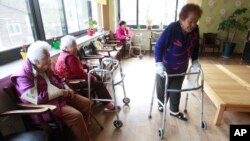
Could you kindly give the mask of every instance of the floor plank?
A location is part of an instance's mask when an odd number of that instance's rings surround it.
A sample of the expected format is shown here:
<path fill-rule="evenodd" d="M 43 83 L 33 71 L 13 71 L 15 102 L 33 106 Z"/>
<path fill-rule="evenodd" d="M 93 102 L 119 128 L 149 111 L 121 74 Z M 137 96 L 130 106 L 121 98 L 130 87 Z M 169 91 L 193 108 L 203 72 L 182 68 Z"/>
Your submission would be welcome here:
<path fill-rule="evenodd" d="M 118 113 L 123 123 L 123 128 L 117 129 L 113 126 L 113 122 L 116 118 L 114 113 L 105 113 L 102 106 L 95 106 L 93 109 L 97 118 L 104 127 L 104 130 L 100 131 L 95 124 L 91 125 L 90 131 L 93 141 L 159 141 L 158 133 L 158 129 L 161 125 L 162 113 L 158 112 L 156 101 L 154 101 L 154 105 L 152 113 L 152 119 L 149 119 L 148 116 L 154 80 L 155 71 L 154 58 L 146 56 L 141 60 L 134 58 L 125 59 L 121 62 L 126 75 L 125 84 L 127 95 L 130 98 L 131 102 L 129 106 L 123 106 L 122 99 L 123 97 L 122 92 L 122 88 L 118 86 L 116 87 L 117 93 L 118 104 L 122 106 L 122 110 Z M 167 122 L 164 141 L 186 141 L 190 140 L 195 141 L 229 141 L 229 124 L 250 124 L 250 113 L 226 112 L 225 111 L 221 126 L 215 126 L 213 123 L 214 116 L 216 112 L 216 108 L 207 96 L 205 94 L 204 109 L 204 118 L 208 125 L 208 129 L 205 131 L 200 128 L 200 104 L 194 96 L 190 95 L 188 102 L 188 122 L 184 122 L 169 116 L 169 112 L 167 110 Z M 238 64 L 247 65 L 243 61 L 242 63 L 238 56 L 235 58 L 227 59 L 212 57 L 204 57 L 200 58 L 200 63 L 223 64 Z M 180 110 L 184 110 L 185 94 L 181 98 Z"/>

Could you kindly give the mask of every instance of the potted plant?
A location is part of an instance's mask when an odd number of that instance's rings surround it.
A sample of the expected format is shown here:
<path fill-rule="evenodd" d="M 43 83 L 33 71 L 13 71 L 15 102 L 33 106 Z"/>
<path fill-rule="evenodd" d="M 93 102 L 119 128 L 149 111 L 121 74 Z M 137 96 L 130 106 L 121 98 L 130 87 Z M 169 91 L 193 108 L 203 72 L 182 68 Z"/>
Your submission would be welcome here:
<path fill-rule="evenodd" d="M 93 35 L 95 32 L 94 27 L 96 26 L 94 25 L 98 25 L 97 24 L 96 20 L 93 20 L 92 17 L 89 21 L 89 30 L 88 28 L 87 33 L 89 36 L 93 36 Z"/>
<path fill-rule="evenodd" d="M 230 57 L 233 52 L 234 49 L 236 45 L 236 43 L 234 43 L 234 39 L 237 31 L 241 31 L 242 32 L 247 30 L 249 28 L 247 27 L 249 20 L 250 22 L 250 17 L 248 17 L 244 16 L 248 9 L 246 8 L 239 8 L 241 9 L 236 9 L 231 15 L 220 23 L 219 22 L 218 30 L 221 30 L 226 31 L 226 38 L 223 45 L 223 57 L 228 58 Z M 229 35 L 232 34 L 232 35 L 230 38 Z"/>
<path fill-rule="evenodd" d="M 147 23 L 147 29 L 150 29 L 148 30 L 152 29 L 152 22 L 153 22 L 152 18 L 148 17 L 146 21 Z"/>
<path fill-rule="evenodd" d="M 55 36 L 54 38 L 53 36 L 52 42 L 52 46 L 56 49 L 60 49 L 60 43 Z"/>

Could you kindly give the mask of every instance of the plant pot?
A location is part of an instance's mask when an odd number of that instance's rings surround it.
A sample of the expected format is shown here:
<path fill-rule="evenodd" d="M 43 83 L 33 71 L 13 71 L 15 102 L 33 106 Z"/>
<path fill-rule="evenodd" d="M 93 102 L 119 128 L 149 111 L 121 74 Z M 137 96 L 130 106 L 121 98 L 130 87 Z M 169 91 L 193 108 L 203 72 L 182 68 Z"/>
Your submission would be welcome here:
<path fill-rule="evenodd" d="M 149 24 L 147 27 L 148 30 L 151 30 L 152 28 L 151 24 L 150 26 Z"/>
<path fill-rule="evenodd" d="M 60 49 L 60 42 L 56 40 L 53 40 L 52 42 L 52 46 L 56 49 Z"/>
<path fill-rule="evenodd" d="M 230 58 L 233 52 L 236 45 L 236 43 L 226 43 L 226 41 L 223 45 L 223 50 L 222 54 L 223 58 Z"/>
<path fill-rule="evenodd" d="M 87 29 L 87 35 L 92 36 L 94 35 L 95 31 L 93 29 L 89 29 L 88 31 Z"/>

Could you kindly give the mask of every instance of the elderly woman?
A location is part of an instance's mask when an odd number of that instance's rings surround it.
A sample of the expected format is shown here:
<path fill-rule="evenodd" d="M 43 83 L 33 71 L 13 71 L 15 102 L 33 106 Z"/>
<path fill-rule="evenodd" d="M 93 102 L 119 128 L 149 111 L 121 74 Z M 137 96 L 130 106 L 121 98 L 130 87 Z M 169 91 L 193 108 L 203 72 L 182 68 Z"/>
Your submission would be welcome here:
<path fill-rule="evenodd" d="M 200 64 L 198 62 L 199 40 L 199 29 L 197 23 L 200 18 L 202 14 L 202 9 L 198 5 L 192 4 L 186 4 L 181 10 L 179 16 L 179 21 L 174 22 L 169 25 L 162 34 L 158 40 L 155 47 L 155 57 L 157 73 L 156 77 L 157 81 L 157 89 L 156 87 L 158 99 L 163 103 L 165 86 L 164 87 L 165 82 L 165 78 L 163 74 L 165 72 L 168 74 L 183 73 L 187 70 L 189 62 L 189 58 L 192 58 L 192 66 L 200 67 Z M 187 121 L 187 119 L 183 113 L 179 112 L 179 106 L 181 94 L 173 92 L 169 92 L 168 95 L 170 98 L 170 115 L 178 118 L 182 120 Z M 181 89 L 184 78 L 184 76 L 179 76 L 181 77 L 168 78 L 168 88 L 173 89 Z M 159 104 L 159 111 L 163 112 L 163 107 Z"/>
<path fill-rule="evenodd" d="M 122 42 L 126 41 L 130 39 L 129 33 L 127 28 L 126 23 L 125 21 L 120 21 L 118 28 L 116 30 L 115 34 L 115 38 L 121 41 Z"/>
<path fill-rule="evenodd" d="M 77 58 L 77 47 L 75 39 L 75 37 L 68 35 L 67 35 L 61 39 L 61 52 L 56 63 L 55 68 L 55 72 L 61 77 L 65 78 L 66 80 L 77 79 L 83 79 L 87 81 L 87 76 L 88 74 L 84 71 L 82 62 Z M 93 75 L 91 77 L 91 88 L 93 88 L 100 99 L 111 99 L 111 97 L 103 82 L 99 81 L 97 77 Z M 115 110 L 115 106 L 112 102 L 108 102 L 104 101 L 101 103 L 107 107 L 103 110 L 108 112 L 110 112 Z"/>
<path fill-rule="evenodd" d="M 90 102 L 88 99 L 76 94 L 69 90 L 65 88 L 63 83 L 61 83 L 56 75 L 54 75 L 50 68 L 51 67 L 50 56 L 48 49 L 50 46 L 49 44 L 43 41 L 37 41 L 31 45 L 28 50 L 27 57 L 21 69 L 17 69 L 19 71 L 12 75 L 11 80 L 15 85 L 19 95 L 20 100 L 24 103 L 43 104 L 49 104 L 56 105 L 56 110 L 52 113 L 58 118 L 62 120 L 72 131 L 75 136 L 77 141 L 91 141 L 87 129 L 86 124 L 86 120 L 89 114 L 90 108 Z M 43 118 L 47 121 L 51 120 L 50 114 L 44 114 Z M 31 116 L 35 120 L 39 120 L 37 117 Z"/>

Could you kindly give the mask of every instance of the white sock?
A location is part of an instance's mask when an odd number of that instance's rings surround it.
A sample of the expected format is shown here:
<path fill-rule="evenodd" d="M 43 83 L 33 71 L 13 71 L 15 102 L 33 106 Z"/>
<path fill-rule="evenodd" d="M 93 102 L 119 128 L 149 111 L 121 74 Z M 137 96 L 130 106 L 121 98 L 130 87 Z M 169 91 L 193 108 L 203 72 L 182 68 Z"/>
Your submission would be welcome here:
<path fill-rule="evenodd" d="M 170 109 L 170 113 L 174 115 L 178 115 L 180 113 L 178 112 L 172 112 Z"/>

